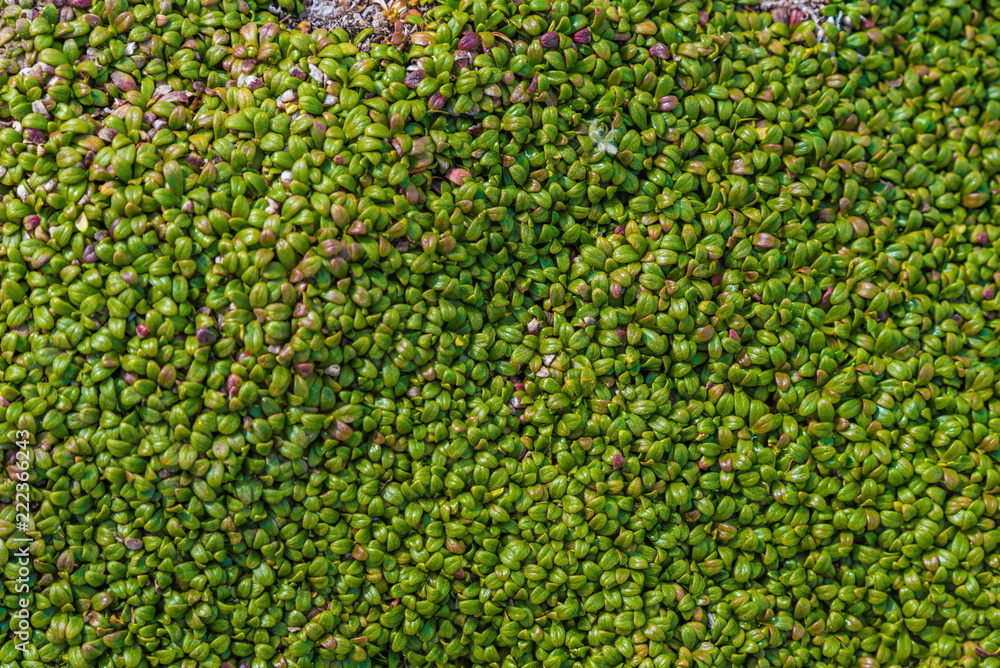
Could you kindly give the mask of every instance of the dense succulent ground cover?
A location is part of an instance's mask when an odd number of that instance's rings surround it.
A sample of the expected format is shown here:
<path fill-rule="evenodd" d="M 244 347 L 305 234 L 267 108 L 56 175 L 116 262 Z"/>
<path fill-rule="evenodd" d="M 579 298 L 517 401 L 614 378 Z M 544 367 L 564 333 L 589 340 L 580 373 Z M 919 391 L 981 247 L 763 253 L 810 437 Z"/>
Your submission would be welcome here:
<path fill-rule="evenodd" d="M 2 666 L 273 668 L 327 666 L 561 668 L 1000 666 L 997 397 L 1000 180 L 1000 5 L 963 1 L 830 4 L 822 28 L 791 10 L 788 25 L 722 1 L 444 0 L 419 33 L 361 54 L 343 32 L 291 33 L 250 1 L 7 1 L 0 32 L 0 414 L 6 437 L 0 532 L 4 582 Z M 18 546 L 30 538 L 29 640 L 19 642 Z M 27 479 L 32 501 L 27 535 L 15 520 L 15 485 Z"/>

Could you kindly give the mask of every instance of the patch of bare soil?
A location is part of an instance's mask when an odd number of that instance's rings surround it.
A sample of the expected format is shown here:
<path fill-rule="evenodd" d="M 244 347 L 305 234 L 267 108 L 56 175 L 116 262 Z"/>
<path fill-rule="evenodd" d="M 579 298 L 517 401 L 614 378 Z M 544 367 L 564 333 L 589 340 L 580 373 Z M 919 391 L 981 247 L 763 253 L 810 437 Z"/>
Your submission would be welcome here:
<path fill-rule="evenodd" d="M 372 31 L 358 46 L 363 51 L 369 51 L 373 43 L 401 44 L 404 38 L 417 30 L 413 17 L 419 18 L 431 5 L 422 2 L 423 7 L 417 7 L 419 0 L 304 0 L 305 9 L 297 19 L 304 24 L 303 29 L 314 30 L 322 29 L 330 31 L 341 27 L 353 38 L 368 28 Z"/>
<path fill-rule="evenodd" d="M 824 21 L 821 11 L 824 6 L 829 3 L 825 0 L 761 0 L 752 8 L 756 11 L 765 11 L 770 13 L 776 22 L 785 23 L 794 26 L 806 20 L 812 20 L 818 28 Z"/>

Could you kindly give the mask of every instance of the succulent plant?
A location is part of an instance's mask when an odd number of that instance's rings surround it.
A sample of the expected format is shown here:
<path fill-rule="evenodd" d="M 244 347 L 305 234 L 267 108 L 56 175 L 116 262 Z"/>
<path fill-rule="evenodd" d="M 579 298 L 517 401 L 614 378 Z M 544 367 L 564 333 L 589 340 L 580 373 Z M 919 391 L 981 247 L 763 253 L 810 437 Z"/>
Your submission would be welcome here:
<path fill-rule="evenodd" d="M 421 29 L 360 51 L 367 34 L 289 29 L 271 11 L 298 12 L 300 2 L 76 0 L 5 5 L 0 36 L 0 408 L 7 475 L 0 481 L 0 558 L 8 585 L 0 609 L 0 630 L 20 629 L 14 610 L 28 609 L 29 642 L 0 646 L 3 665 L 208 668 L 435 667 L 551 668 L 1000 666 L 998 527 L 1000 194 L 1000 19 L 992 7 L 968 2 L 843 3 L 766 11 L 719 1 L 446 0 L 426 10 Z M 21 544 L 32 554 L 27 609 L 14 587 Z M 29 479 L 31 526 L 15 521 L 16 480 Z M 31 464 L 17 457 L 19 432 L 31 434 Z"/>

